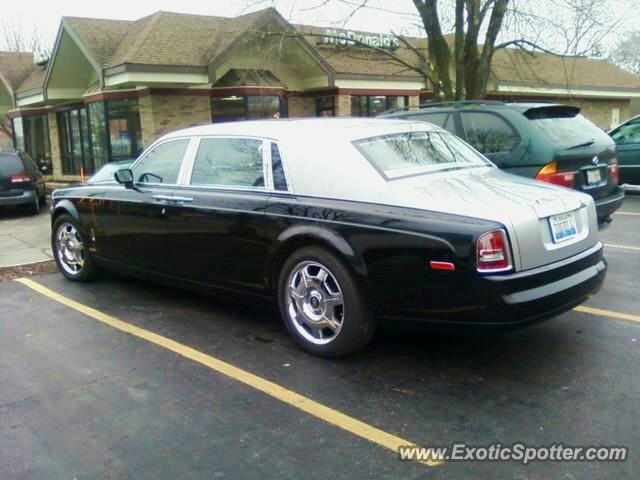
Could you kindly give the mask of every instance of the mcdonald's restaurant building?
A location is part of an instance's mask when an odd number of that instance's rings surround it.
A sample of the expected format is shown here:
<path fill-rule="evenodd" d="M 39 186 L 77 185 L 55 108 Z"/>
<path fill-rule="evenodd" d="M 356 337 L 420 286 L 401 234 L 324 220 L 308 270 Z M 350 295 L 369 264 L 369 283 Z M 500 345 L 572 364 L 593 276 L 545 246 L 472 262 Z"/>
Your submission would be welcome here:
<path fill-rule="evenodd" d="M 410 65 L 426 72 L 426 39 L 375 34 L 289 24 L 277 11 L 271 8 L 234 18 L 226 18 L 161 12 L 133 21 L 63 17 L 50 60 L 39 61 L 30 53 L 0 53 L 0 114 L 6 113 L 11 120 L 14 147 L 27 151 L 41 166 L 53 183 L 74 181 L 97 170 L 107 162 L 134 158 L 157 138 L 170 131 L 201 124 L 249 119 L 322 116 L 374 116 L 389 109 L 415 106 L 434 97 L 428 81 Z M 542 54 L 536 56 L 534 66 L 515 50 L 496 55 L 490 89 L 492 98 L 549 100 L 577 104 L 603 128 L 630 115 L 630 100 L 640 97 L 640 80 L 603 60 L 569 59 L 571 77 L 558 77 L 558 58 Z"/>

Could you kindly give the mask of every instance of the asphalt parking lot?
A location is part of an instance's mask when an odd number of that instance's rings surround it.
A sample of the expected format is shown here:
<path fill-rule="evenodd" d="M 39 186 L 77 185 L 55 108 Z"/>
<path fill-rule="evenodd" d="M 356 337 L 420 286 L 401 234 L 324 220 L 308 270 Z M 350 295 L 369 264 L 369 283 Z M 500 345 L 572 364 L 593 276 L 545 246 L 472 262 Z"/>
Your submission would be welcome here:
<path fill-rule="evenodd" d="M 72 284 L 56 274 L 31 278 L 32 283 L 0 282 L 0 479 L 91 479 L 122 478 L 150 479 L 281 478 L 500 478 L 531 479 L 632 478 L 639 465 L 640 372 L 640 197 L 628 198 L 610 228 L 601 233 L 610 270 L 604 288 L 583 306 L 558 318 L 522 331 L 494 334 L 378 334 L 373 343 L 361 353 L 336 361 L 322 360 L 300 352 L 274 313 L 111 276 L 90 284 Z M 401 440 L 424 446 L 443 446 L 459 440 L 474 445 L 522 442 L 532 445 L 622 445 L 630 448 L 630 459 L 621 463 L 534 463 L 456 462 L 428 465 L 400 461 L 391 447 Z"/>

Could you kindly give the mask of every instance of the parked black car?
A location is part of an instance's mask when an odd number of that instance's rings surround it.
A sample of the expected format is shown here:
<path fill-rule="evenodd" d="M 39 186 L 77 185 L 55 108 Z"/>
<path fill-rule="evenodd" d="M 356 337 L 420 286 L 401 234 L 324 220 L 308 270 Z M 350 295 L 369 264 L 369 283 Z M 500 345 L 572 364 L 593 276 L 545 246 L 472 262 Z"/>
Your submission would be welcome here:
<path fill-rule="evenodd" d="M 44 178 L 37 166 L 26 152 L 18 151 L 0 151 L 0 206 L 18 205 L 25 206 L 34 214 L 39 212 L 41 207 L 45 205 L 46 194 Z"/>
<path fill-rule="evenodd" d="M 620 184 L 626 184 L 640 186 L 640 116 L 636 116 L 628 120 L 610 131 L 609 133 L 617 145 L 618 157 L 620 172 Z"/>
<path fill-rule="evenodd" d="M 497 166 L 507 172 L 575 189 L 589 194 L 595 199 L 599 225 L 610 223 L 612 213 L 620 207 L 625 193 L 619 186 L 619 170 L 615 144 L 607 134 L 579 113 L 581 109 L 574 106 L 544 103 L 510 103 L 494 101 L 468 101 L 466 102 L 432 103 L 425 104 L 416 109 L 402 109 L 381 115 L 386 117 L 425 121 L 442 127 L 462 138 L 486 156 Z"/>
<path fill-rule="evenodd" d="M 350 352 L 368 343 L 379 320 L 499 327 L 515 326 L 549 318 L 575 306 L 600 288 L 606 274 L 602 243 L 598 239 L 594 200 L 588 195 L 504 173 L 457 137 L 427 123 L 372 119 L 310 119 L 227 123 L 196 127 L 167 135 L 146 150 L 130 168 L 117 171 L 113 183 L 90 183 L 53 192 L 52 247 L 59 270 L 71 281 L 85 281 L 102 267 L 179 287 L 236 296 L 252 304 L 260 300 L 276 303 L 293 338 L 307 351 L 332 357 Z"/>

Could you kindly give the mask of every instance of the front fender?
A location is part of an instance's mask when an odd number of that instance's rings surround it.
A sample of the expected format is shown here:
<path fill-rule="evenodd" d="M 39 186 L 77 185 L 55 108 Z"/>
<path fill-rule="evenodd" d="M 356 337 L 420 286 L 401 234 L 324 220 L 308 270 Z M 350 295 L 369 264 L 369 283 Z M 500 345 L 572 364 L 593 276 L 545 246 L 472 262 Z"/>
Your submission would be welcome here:
<path fill-rule="evenodd" d="M 66 199 L 62 199 L 58 201 L 54 201 L 51 219 L 52 225 L 56 218 L 63 214 L 67 214 L 70 215 L 77 220 L 80 221 L 79 214 L 74 204 L 70 200 Z"/>

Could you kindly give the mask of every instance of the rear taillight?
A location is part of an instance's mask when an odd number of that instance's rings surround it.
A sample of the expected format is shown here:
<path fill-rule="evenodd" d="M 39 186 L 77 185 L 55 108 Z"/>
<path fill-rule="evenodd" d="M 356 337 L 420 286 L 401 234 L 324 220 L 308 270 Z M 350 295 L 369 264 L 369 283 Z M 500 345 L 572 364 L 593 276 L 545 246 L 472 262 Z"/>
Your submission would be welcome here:
<path fill-rule="evenodd" d="M 611 180 L 614 184 L 618 184 L 619 182 L 619 167 L 617 159 L 614 158 L 609 165 L 609 175 Z"/>
<path fill-rule="evenodd" d="M 545 182 L 570 188 L 573 188 L 575 179 L 575 172 L 558 172 L 556 162 L 551 162 L 538 171 L 535 178 L 537 180 Z"/>
<path fill-rule="evenodd" d="M 19 174 L 17 175 L 13 175 L 10 177 L 11 183 L 27 183 L 32 181 L 32 179 L 29 175 L 23 174 Z"/>
<path fill-rule="evenodd" d="M 480 236 L 477 242 L 477 268 L 478 272 L 497 272 L 509 270 L 513 268 L 508 240 L 505 231 L 500 229 L 486 233 Z"/>

